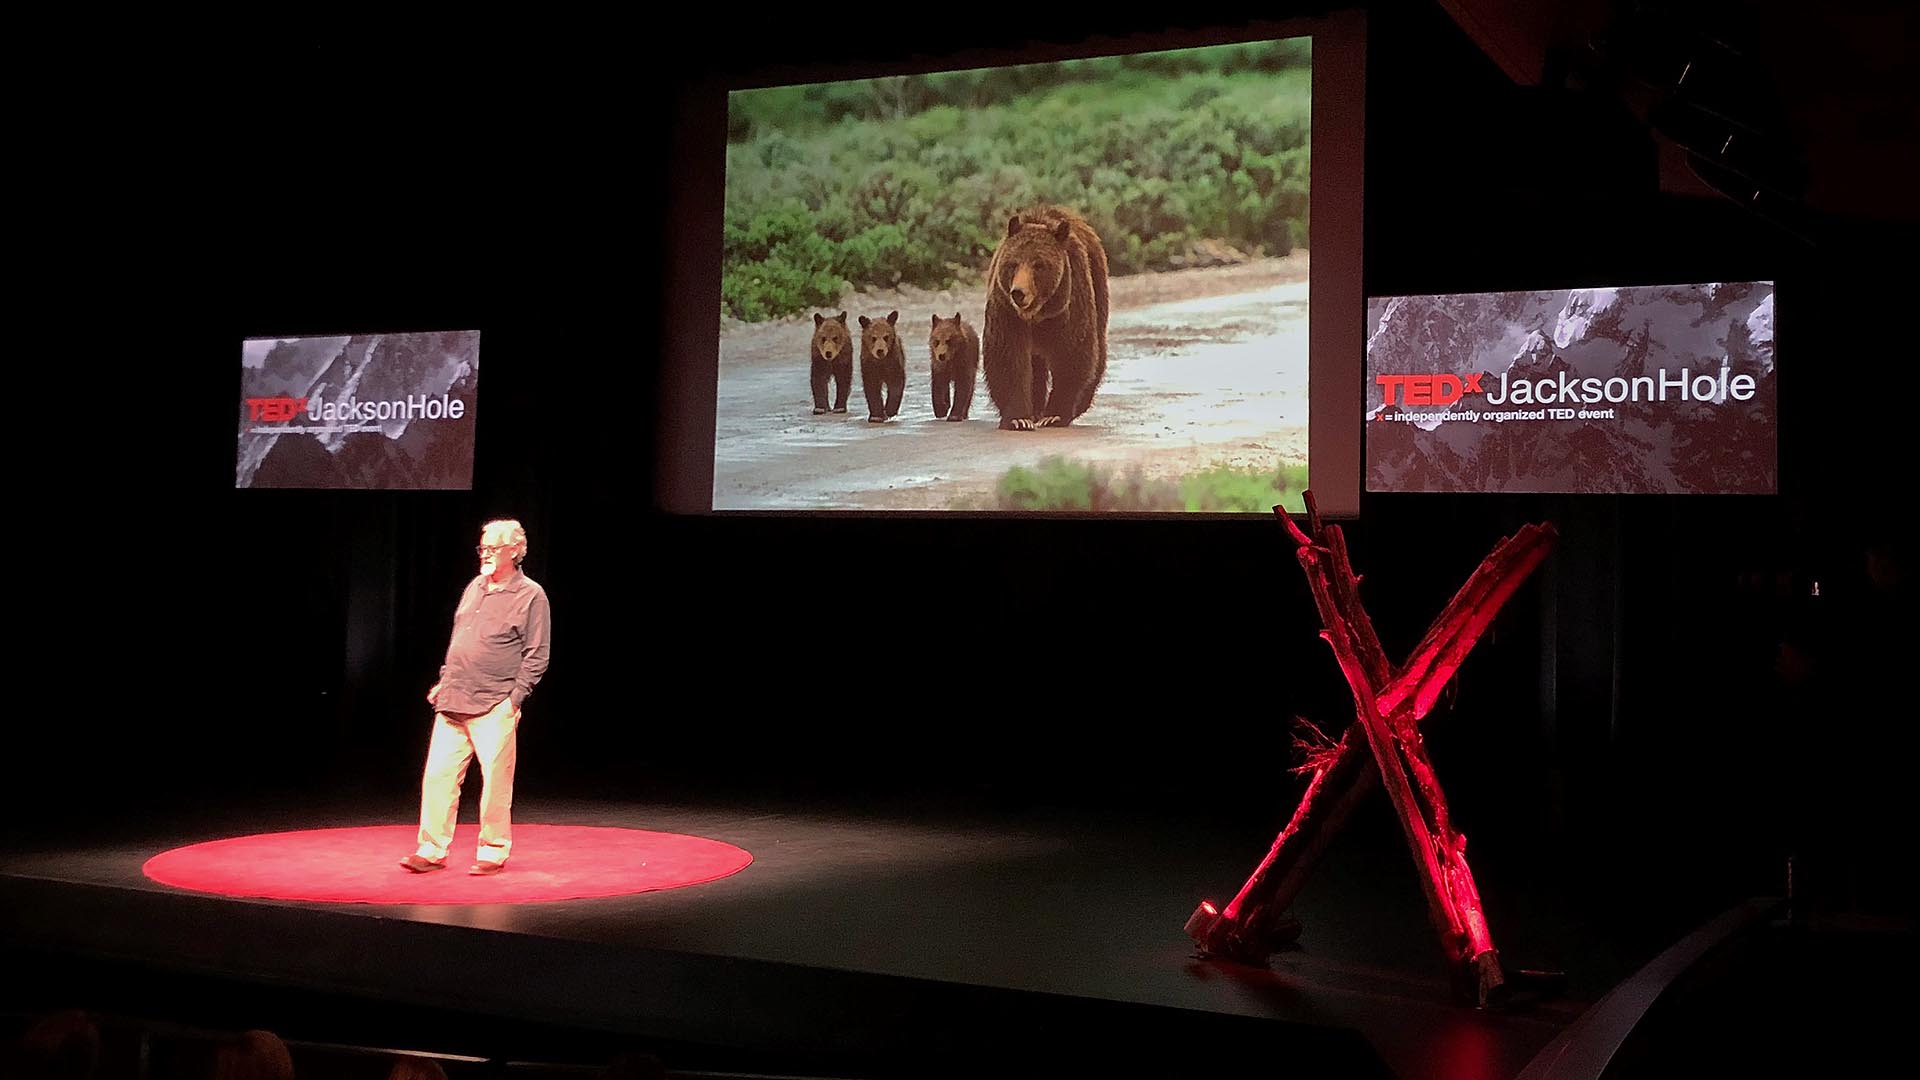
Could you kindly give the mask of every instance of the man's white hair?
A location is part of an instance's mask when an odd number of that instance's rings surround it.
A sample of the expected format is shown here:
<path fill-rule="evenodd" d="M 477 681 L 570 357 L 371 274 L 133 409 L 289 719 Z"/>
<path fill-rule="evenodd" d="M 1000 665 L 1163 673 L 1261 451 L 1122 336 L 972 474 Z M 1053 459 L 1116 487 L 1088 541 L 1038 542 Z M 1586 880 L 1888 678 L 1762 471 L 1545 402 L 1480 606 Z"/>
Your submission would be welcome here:
<path fill-rule="evenodd" d="M 489 534 L 505 533 L 504 542 L 516 548 L 515 565 L 519 565 L 526 556 L 528 545 L 526 532 L 521 523 L 514 519 L 496 519 L 486 523 L 483 527 L 483 538 Z"/>

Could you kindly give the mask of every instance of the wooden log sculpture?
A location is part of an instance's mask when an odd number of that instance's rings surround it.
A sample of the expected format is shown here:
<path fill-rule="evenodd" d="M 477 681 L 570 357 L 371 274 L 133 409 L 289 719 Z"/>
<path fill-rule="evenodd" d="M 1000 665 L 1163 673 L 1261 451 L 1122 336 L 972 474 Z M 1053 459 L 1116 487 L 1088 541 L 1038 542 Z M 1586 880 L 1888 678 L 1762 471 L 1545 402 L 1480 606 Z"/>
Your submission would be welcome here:
<path fill-rule="evenodd" d="M 1387 660 L 1361 599 L 1340 527 L 1322 524 L 1312 492 L 1306 493 L 1307 533 L 1281 509 L 1274 508 L 1292 538 L 1323 623 L 1323 633 L 1353 693 L 1356 719 L 1336 744 L 1305 723 L 1309 736 L 1296 740 L 1306 751 L 1307 787 L 1295 811 L 1247 882 L 1224 910 L 1204 901 L 1185 926 L 1203 954 L 1259 964 L 1300 932 L 1289 910 L 1322 852 L 1358 802 L 1382 780 L 1413 854 L 1433 927 L 1442 942 L 1459 996 L 1484 1006 L 1505 980 L 1465 854 L 1466 839 L 1455 827 L 1418 728 L 1466 656 L 1513 593 L 1550 552 L 1557 535 L 1551 524 L 1527 525 L 1497 545 L 1443 609 L 1405 661 L 1396 668 Z"/>

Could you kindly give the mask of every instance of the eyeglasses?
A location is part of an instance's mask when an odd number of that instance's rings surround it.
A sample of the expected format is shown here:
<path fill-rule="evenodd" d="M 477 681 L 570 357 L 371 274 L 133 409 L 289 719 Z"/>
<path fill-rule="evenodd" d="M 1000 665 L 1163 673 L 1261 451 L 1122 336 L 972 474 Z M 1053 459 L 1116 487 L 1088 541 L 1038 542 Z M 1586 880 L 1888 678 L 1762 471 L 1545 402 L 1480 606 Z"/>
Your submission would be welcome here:
<path fill-rule="evenodd" d="M 511 544 L 502 544 L 500 545 L 480 545 L 476 547 L 476 554 L 483 557 L 487 555 L 509 550 L 514 546 Z"/>

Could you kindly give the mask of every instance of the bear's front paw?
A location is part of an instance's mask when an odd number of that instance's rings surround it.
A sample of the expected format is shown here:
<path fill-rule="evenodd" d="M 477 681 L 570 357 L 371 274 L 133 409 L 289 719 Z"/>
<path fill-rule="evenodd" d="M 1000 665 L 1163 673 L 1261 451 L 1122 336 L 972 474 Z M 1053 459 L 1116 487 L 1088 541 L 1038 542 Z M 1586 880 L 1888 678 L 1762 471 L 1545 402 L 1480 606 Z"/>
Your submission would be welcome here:
<path fill-rule="evenodd" d="M 957 422 L 965 421 L 967 417 L 964 413 L 954 412 L 945 417 L 946 421 Z"/>
<path fill-rule="evenodd" d="M 999 428 L 1003 430 L 1012 430 L 1025 431 L 1033 429 L 1033 420 L 1026 418 L 1004 418 L 1000 421 Z"/>
<path fill-rule="evenodd" d="M 1067 421 L 1063 418 L 1059 416 L 1045 416 L 1036 419 L 1034 423 L 1036 427 L 1042 428 L 1056 426 L 1066 426 Z"/>
<path fill-rule="evenodd" d="M 886 422 L 886 418 L 884 416 L 877 414 L 870 414 L 868 418 L 869 422 L 872 423 L 878 424 Z"/>
<path fill-rule="evenodd" d="M 848 412 L 847 406 L 837 406 L 831 410 L 836 414 L 844 414 Z"/>
<path fill-rule="evenodd" d="M 820 415 L 825 414 L 828 410 L 824 407 L 815 406 L 812 410 L 812 415 Z"/>

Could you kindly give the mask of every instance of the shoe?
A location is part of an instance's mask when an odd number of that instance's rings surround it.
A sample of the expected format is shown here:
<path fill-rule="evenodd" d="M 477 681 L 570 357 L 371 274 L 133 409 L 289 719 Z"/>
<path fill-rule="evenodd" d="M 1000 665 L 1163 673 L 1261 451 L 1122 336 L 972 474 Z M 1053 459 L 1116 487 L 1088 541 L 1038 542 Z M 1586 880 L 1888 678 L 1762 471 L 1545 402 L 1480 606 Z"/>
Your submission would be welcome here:
<path fill-rule="evenodd" d="M 445 865 L 444 861 L 434 861 L 425 858 L 417 854 L 411 854 L 400 860 L 399 865 L 412 873 L 424 873 L 444 869 Z"/>
<path fill-rule="evenodd" d="M 469 869 L 469 874 L 476 876 L 485 876 L 499 873 L 504 867 L 504 862 L 484 861 L 476 861 Z"/>

